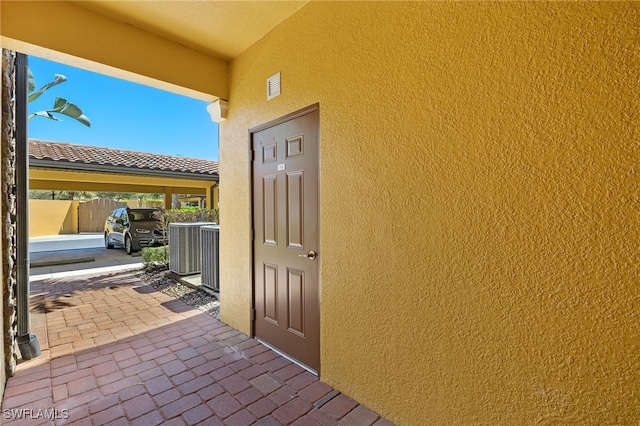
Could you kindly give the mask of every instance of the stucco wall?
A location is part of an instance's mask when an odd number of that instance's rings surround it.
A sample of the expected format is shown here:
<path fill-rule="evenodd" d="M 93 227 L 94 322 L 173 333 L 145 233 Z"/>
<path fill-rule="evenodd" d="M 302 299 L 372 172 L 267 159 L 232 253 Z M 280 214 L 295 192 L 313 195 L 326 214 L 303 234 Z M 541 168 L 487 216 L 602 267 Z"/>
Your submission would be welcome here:
<path fill-rule="evenodd" d="M 640 423 L 639 207 L 640 3 L 355 2 L 351 3 L 312 2 L 231 63 L 229 119 L 221 125 L 220 168 L 226 184 L 220 189 L 225 225 L 221 242 L 222 320 L 249 333 L 251 292 L 250 195 L 247 129 L 319 101 L 321 114 L 321 378 L 399 424 L 548 424 L 567 422 L 586 424 Z M 265 78 L 280 70 L 283 94 L 268 103 L 265 98 Z"/>
<path fill-rule="evenodd" d="M 43 200 L 29 199 L 29 237 L 48 236 L 53 235 L 78 233 L 78 201 L 56 200 Z"/>

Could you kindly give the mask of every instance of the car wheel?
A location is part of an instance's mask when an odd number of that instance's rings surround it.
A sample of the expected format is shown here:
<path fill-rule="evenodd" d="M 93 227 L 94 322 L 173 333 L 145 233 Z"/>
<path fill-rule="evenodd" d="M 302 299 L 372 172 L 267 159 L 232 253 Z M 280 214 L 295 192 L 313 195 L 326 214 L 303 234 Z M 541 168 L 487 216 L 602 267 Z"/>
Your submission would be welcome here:
<path fill-rule="evenodd" d="M 113 249 L 114 247 L 113 243 L 112 245 L 109 238 L 109 237 L 107 233 L 105 233 L 104 238 L 104 244 L 106 249 Z"/>
<path fill-rule="evenodd" d="M 132 242 L 130 237 L 128 236 L 129 235 L 125 236 L 125 249 L 127 254 L 131 255 L 133 252 Z"/>

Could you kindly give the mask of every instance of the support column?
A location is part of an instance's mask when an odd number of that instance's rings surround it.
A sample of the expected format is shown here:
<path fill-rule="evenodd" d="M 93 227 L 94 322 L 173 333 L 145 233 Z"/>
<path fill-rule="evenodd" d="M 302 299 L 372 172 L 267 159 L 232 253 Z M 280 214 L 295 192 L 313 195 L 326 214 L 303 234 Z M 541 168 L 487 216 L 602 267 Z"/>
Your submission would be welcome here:
<path fill-rule="evenodd" d="M 2 114 L 1 129 L 2 133 L 1 146 L 1 210 L 0 231 L 2 242 L 1 246 L 2 270 L 2 343 L 3 350 L 2 381 L 1 385 L 3 390 L 6 378 L 14 375 L 17 359 L 15 340 L 17 332 L 16 315 L 15 254 L 14 250 L 15 224 L 15 204 L 13 179 L 15 156 L 15 125 L 14 116 L 15 112 L 13 100 L 15 96 L 15 53 L 2 49 Z"/>
<path fill-rule="evenodd" d="M 23 360 L 28 360 L 41 355 L 40 347 L 36 336 L 30 333 L 30 306 L 29 302 L 30 288 L 29 276 L 28 201 L 28 175 L 29 169 L 27 113 L 28 93 L 27 85 L 28 61 L 26 54 L 16 53 L 16 99 L 15 103 L 16 113 L 15 119 L 16 123 L 16 167 L 15 171 L 16 205 L 17 210 L 16 225 L 17 281 L 18 346 Z"/>
<path fill-rule="evenodd" d="M 212 209 L 218 209 L 219 207 L 219 183 L 216 183 L 212 188 Z"/>
<path fill-rule="evenodd" d="M 3 269 L 5 268 L 0 267 L 0 329 L 3 337 L 0 341 L 0 361 L 3 365 L 0 365 L 0 400 L 3 400 L 5 385 L 7 381 L 7 372 L 5 356 L 5 347 L 6 345 L 5 340 L 8 333 L 4 318 L 5 306 L 5 298 L 9 296 L 5 290 Z M 2 54 L 2 59 L 0 62 L 0 67 L 2 70 L 2 101 L 0 101 L 0 131 L 2 134 L 2 140 L 5 136 L 5 112 L 6 108 L 4 95 L 5 82 L 4 73 L 5 72 L 4 59 L 5 53 L 3 49 Z M 5 167 L 0 159 L 0 178 L 3 174 Z M 2 238 L 0 238 L 0 257 L 3 252 L 2 249 Z M 7 101 L 9 101 L 12 97 L 8 97 Z M 0 158 L 2 158 L 1 150 L 0 152 Z"/>
<path fill-rule="evenodd" d="M 213 187 L 211 187 L 206 190 L 205 193 L 205 209 L 212 209 L 213 193 Z"/>
<path fill-rule="evenodd" d="M 171 187 L 165 187 L 164 192 L 164 206 L 165 210 L 169 210 L 172 209 L 172 192 Z"/>

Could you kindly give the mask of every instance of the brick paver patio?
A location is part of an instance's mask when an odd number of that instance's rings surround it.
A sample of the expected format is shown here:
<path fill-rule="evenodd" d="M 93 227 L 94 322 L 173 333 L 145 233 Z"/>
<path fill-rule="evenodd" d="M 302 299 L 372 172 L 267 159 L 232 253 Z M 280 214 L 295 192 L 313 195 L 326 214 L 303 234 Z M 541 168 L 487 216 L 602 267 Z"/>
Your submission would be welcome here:
<path fill-rule="evenodd" d="M 19 364 L 16 375 L 8 380 L 3 403 L 1 424 L 26 425 L 214 425 L 391 425 L 375 413 L 320 381 L 317 377 L 240 332 L 180 301 L 161 293 L 127 272 L 106 275 L 51 279 L 32 283 L 32 330 L 38 337 L 42 351 L 42 356 Z"/>

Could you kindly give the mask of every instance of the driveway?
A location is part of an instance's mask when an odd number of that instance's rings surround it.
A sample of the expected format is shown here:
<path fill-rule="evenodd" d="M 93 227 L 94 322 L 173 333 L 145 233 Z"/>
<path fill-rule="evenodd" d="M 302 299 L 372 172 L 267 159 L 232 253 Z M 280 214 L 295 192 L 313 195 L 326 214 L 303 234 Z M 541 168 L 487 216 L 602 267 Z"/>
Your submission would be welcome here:
<path fill-rule="evenodd" d="M 29 239 L 30 273 L 30 281 L 33 282 L 48 278 L 65 277 L 99 273 L 120 271 L 134 268 L 139 268 L 143 266 L 140 253 L 135 253 L 131 256 L 126 254 L 122 248 L 108 249 L 104 248 L 102 234 L 69 234 L 43 237 L 33 237 Z"/>

